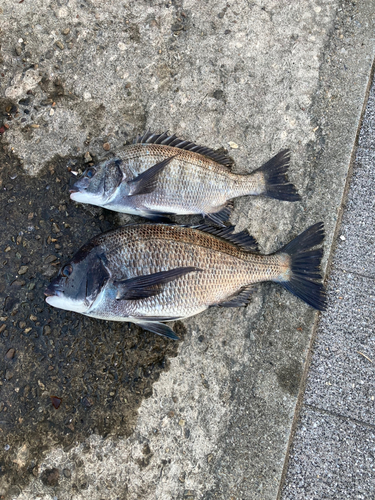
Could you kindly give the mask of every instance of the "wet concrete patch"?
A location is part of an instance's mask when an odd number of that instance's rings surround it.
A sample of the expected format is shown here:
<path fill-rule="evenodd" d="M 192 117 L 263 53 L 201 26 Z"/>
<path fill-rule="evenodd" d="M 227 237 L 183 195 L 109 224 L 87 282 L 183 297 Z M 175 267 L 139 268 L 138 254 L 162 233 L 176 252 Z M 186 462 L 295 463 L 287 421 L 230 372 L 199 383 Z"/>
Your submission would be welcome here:
<path fill-rule="evenodd" d="M 1 146 L 0 203 L 1 208 L 0 229 L 2 235 L 0 253 L 0 438 L 3 445 L 0 449 L 0 485 L 3 490 L 16 485 L 21 488 L 40 473 L 38 467 L 44 452 L 53 445 L 66 450 L 92 434 L 126 436 L 132 432 L 138 408 L 142 400 L 152 395 L 152 384 L 168 366 L 168 358 L 177 354 L 178 344 L 163 339 L 130 324 L 100 321 L 50 307 L 44 301 L 44 289 L 63 263 L 88 239 L 102 231 L 115 227 L 118 223 L 117 215 L 100 209 L 76 205 L 69 200 L 68 186 L 71 175 L 66 167 L 69 162 L 77 170 L 84 167 L 81 159 L 74 160 L 56 157 L 35 178 L 25 174 L 17 158 L 5 152 Z M 42 483 L 52 486 L 59 481 L 56 473 L 43 471 Z M 185 334 L 182 324 L 176 327 L 181 338 Z"/>

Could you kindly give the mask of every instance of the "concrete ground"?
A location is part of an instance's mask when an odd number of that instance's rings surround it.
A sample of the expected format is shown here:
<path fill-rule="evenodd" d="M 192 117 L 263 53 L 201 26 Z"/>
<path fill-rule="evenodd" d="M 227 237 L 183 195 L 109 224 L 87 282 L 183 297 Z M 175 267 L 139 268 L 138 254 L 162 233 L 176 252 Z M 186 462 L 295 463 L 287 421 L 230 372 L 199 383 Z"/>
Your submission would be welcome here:
<path fill-rule="evenodd" d="M 371 89 L 361 130 L 348 194 L 345 200 L 344 211 L 328 281 L 329 308 L 320 319 L 300 415 L 298 421 L 290 456 L 287 474 L 281 499 L 341 498 L 366 499 L 375 497 L 375 390 L 374 383 L 375 361 L 375 294 L 374 290 L 375 268 L 375 241 L 373 229 L 375 225 L 375 178 L 373 174 L 375 166 L 375 81 Z"/>
<path fill-rule="evenodd" d="M 170 1 L 62 0 L 4 0 L 0 7 L 0 132 L 1 190 L 0 367 L 0 495 L 7 499 L 181 499 L 370 498 L 373 494 L 373 393 L 370 379 L 374 365 L 372 320 L 373 242 L 369 221 L 374 211 L 371 166 L 373 155 L 373 93 L 356 151 L 356 140 L 367 96 L 375 52 L 375 6 L 372 0 L 353 1 L 319 0 L 237 2 L 177 0 Z M 175 326 L 183 340 L 179 344 L 158 339 L 134 326 L 105 323 L 46 307 L 42 291 L 61 263 L 92 235 L 130 220 L 99 209 L 81 206 L 68 201 L 69 167 L 76 169 L 120 150 L 135 135 L 146 129 L 167 130 L 209 147 L 229 149 L 239 171 L 251 171 L 285 146 L 292 150 L 291 177 L 303 199 L 295 204 L 273 200 L 244 198 L 236 201 L 232 221 L 240 229 L 247 227 L 258 240 L 263 253 L 273 252 L 312 223 L 324 220 L 326 230 L 324 269 L 330 268 L 328 283 L 330 306 L 322 316 L 275 285 L 260 285 L 247 309 L 209 310 Z M 347 179 L 356 153 L 353 179 L 342 226 L 338 229 L 346 194 Z M 316 330 L 317 338 L 308 379 L 308 372 Z M 336 258 L 329 266 L 337 242 Z M 56 396 L 61 403 L 55 410 Z"/>

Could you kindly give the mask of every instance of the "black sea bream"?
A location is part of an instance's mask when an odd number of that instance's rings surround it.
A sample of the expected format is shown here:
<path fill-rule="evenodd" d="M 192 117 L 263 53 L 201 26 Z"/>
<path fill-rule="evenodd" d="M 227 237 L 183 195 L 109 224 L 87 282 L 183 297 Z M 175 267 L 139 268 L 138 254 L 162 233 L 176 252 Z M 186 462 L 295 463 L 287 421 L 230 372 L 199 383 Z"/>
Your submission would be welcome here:
<path fill-rule="evenodd" d="M 234 233 L 234 227 L 222 228 L 206 226 L 191 227 L 168 224 L 157 224 L 148 223 L 127 226 L 98 235 L 81 248 L 48 287 L 45 293 L 47 303 L 55 307 L 77 312 L 99 319 L 133 322 L 152 332 L 172 338 L 176 338 L 173 330 L 161 322 L 185 318 L 199 313 L 211 306 L 234 307 L 246 305 L 250 299 L 252 284 L 269 280 L 278 283 L 316 309 L 323 310 L 325 306 L 325 294 L 319 270 L 323 249 L 312 249 L 323 242 L 324 235 L 323 224 L 319 223 L 312 226 L 276 253 L 269 255 L 256 254 L 256 241 L 245 231 Z"/>
<path fill-rule="evenodd" d="M 232 208 L 231 199 L 246 195 L 262 195 L 286 201 L 299 201 L 300 197 L 293 184 L 289 183 L 286 174 L 289 167 L 290 156 L 288 150 L 283 150 L 261 167 L 249 174 L 242 175 L 231 172 L 230 167 L 232 162 L 230 158 L 209 148 L 198 146 L 190 142 L 179 139 L 174 135 L 148 133 L 136 140 L 135 144 L 127 146 L 117 153 L 118 157 L 104 161 L 87 169 L 71 188 L 71 200 L 100 206 L 114 211 L 139 215 L 156 220 L 164 214 L 202 214 L 220 225 L 228 219 Z"/>

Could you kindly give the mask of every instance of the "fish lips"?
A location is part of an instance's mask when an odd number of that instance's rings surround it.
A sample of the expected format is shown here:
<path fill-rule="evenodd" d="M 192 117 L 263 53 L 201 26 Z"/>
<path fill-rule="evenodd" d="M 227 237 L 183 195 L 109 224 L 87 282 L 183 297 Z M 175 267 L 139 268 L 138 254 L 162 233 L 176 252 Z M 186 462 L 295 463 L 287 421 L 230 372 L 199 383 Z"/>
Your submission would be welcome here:
<path fill-rule="evenodd" d="M 44 292 L 45 297 L 61 296 L 62 295 L 62 291 L 60 285 L 60 278 L 56 278 L 48 285 Z"/>
<path fill-rule="evenodd" d="M 84 191 L 86 190 L 88 186 L 90 181 L 89 178 L 85 177 L 79 179 L 73 183 L 73 185 L 69 188 L 69 192 L 71 193 L 75 193 Z"/>

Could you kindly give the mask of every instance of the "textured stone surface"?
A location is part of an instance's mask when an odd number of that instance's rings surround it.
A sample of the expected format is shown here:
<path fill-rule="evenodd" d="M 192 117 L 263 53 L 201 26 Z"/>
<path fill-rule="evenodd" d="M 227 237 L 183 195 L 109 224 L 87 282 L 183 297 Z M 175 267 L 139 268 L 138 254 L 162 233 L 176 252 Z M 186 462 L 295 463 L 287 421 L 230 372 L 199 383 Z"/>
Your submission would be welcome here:
<path fill-rule="evenodd" d="M 286 145 L 293 151 L 290 176 L 304 198 L 301 203 L 291 204 L 268 200 L 238 199 L 232 221 L 249 229 L 258 238 L 263 252 L 273 251 L 315 221 L 324 220 L 327 230 L 325 260 L 329 253 L 373 57 L 373 2 L 349 3 L 330 0 L 228 4 L 224 2 L 131 2 L 75 0 L 15 2 L 5 0 L 0 9 L 2 35 L 0 88 L 3 108 L 13 116 L 1 138 L 6 151 L 22 160 L 25 171 L 35 176 L 58 156 L 82 161 L 87 151 L 95 159 L 109 155 L 146 128 L 171 131 L 210 147 L 228 147 L 231 141 L 240 146 L 230 151 L 238 171 L 250 171 Z M 254 295 L 254 301 L 247 309 L 211 310 L 184 323 L 187 331 L 176 358 L 170 359 L 168 368 L 152 386 L 152 395 L 140 395 L 138 418 L 127 438 L 118 429 L 109 437 L 102 431 L 64 449 L 51 441 L 37 462 L 31 462 L 27 454 L 32 443 L 8 444 L 6 459 L 28 479 L 28 485 L 3 476 L 0 492 L 23 498 L 156 498 L 276 498 L 297 398 L 316 313 L 278 287 L 264 284 Z M 58 469 L 58 487 L 43 484 L 44 470 Z M 79 209 L 71 217 L 96 217 L 103 212 Z M 50 428 L 59 428 L 57 417 L 48 416 Z M 25 385 L 22 373 L 8 381 Z M 89 337 L 89 323 L 82 323 Z M 8 385 L 9 394 L 17 389 Z"/>
<path fill-rule="evenodd" d="M 375 392 L 374 388 L 375 348 L 374 237 L 375 206 L 374 155 L 373 133 L 375 112 L 375 83 L 373 81 L 359 138 L 359 143 L 341 225 L 328 288 L 329 307 L 320 319 L 313 357 L 307 383 L 303 409 L 294 439 L 282 498 L 372 498 L 374 494 L 374 424 Z"/>
<path fill-rule="evenodd" d="M 344 418 L 336 417 L 331 414 L 325 414 L 305 406 L 302 412 L 299 427 L 295 437 L 296 444 L 290 457 L 290 467 L 293 472 L 293 479 L 289 479 L 284 487 L 282 499 L 296 500 L 321 498 L 334 499 L 340 498 L 363 499 L 374 498 L 375 488 L 373 479 L 375 466 L 374 451 L 375 428 Z"/>

